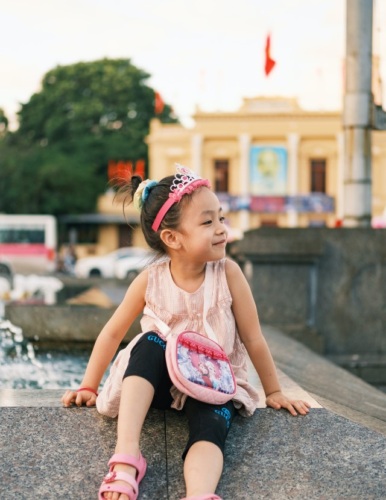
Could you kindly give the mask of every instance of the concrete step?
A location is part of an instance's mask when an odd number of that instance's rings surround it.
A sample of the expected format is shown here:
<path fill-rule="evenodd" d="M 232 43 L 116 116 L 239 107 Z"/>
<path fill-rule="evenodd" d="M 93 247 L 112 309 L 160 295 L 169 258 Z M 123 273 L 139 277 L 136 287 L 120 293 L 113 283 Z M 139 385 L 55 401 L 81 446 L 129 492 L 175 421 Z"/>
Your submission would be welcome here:
<path fill-rule="evenodd" d="M 279 368 L 279 374 L 284 390 L 290 395 L 308 400 L 313 408 L 306 417 L 292 417 L 286 412 L 264 408 L 264 400 L 262 396 L 260 407 L 251 418 L 237 417 L 231 429 L 226 448 L 224 472 L 217 491 L 224 500 L 293 499 L 384 499 L 386 495 L 386 472 L 385 463 L 386 435 L 383 431 L 383 410 L 386 406 L 386 396 L 353 376 L 336 367 L 274 329 L 263 328 Z M 0 498 L 7 500 L 36 498 L 55 499 L 96 499 L 101 480 L 107 471 L 107 462 L 114 450 L 116 431 L 116 420 L 103 417 L 94 409 L 82 408 L 62 408 L 60 402 L 61 390 L 43 391 L 2 389 L 0 395 Z M 148 471 L 141 485 L 139 499 L 160 499 L 177 500 L 184 496 L 181 453 L 187 434 L 187 423 L 184 414 L 179 412 L 151 410 L 146 420 L 141 444 L 143 453 L 149 463 Z M 362 422 L 354 421 L 357 412 Z M 254 383 L 262 391 L 255 377 Z"/>
<path fill-rule="evenodd" d="M 236 418 L 227 442 L 224 472 L 217 491 L 225 500 L 309 498 L 314 499 L 379 499 L 386 497 L 386 473 L 384 465 L 386 440 L 384 436 L 322 408 L 313 408 L 308 416 L 295 418 L 283 411 L 277 412 L 270 409 L 259 409 L 252 418 Z M 114 449 L 117 421 L 100 416 L 95 409 L 80 408 L 40 407 L 32 406 L 0 408 L 0 495 L 5 500 L 37 498 L 54 499 L 96 499 L 101 480 L 107 470 L 106 464 Z M 141 485 L 140 499 L 163 499 L 176 500 L 184 496 L 181 458 L 182 444 L 187 438 L 187 423 L 184 415 L 176 412 L 151 410 L 143 431 L 142 449 L 149 462 L 148 472 Z"/>

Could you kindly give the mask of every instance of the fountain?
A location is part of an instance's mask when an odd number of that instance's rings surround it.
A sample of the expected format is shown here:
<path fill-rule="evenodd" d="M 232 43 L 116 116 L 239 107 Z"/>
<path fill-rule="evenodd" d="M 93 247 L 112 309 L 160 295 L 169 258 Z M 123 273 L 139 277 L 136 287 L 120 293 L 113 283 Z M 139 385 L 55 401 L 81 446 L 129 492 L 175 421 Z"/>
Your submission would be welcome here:
<path fill-rule="evenodd" d="M 78 349 L 41 351 L 38 346 L 27 340 L 23 335 L 22 329 L 7 320 L 0 320 L 0 389 L 52 389 L 78 387 L 85 370 L 90 351 L 86 349 Z"/>
<path fill-rule="evenodd" d="M 0 389 L 52 389 L 76 387 L 80 384 L 89 354 L 89 349 L 79 349 L 70 344 L 65 348 L 45 350 L 40 349 L 38 338 L 33 342 L 29 341 L 23 334 L 23 329 L 10 321 L 4 318 L 5 303 L 12 299 L 22 301 L 43 303 L 47 305 L 55 303 L 55 293 L 62 288 L 61 282 L 55 278 L 45 277 L 15 275 L 14 280 L 14 286 L 11 290 L 10 282 L 0 277 Z"/>

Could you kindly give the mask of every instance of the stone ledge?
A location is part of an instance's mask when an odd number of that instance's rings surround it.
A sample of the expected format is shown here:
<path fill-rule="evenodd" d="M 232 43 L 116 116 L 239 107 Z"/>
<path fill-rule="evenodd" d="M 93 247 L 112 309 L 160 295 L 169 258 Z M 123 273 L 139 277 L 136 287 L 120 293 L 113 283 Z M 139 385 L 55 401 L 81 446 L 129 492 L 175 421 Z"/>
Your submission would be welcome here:
<path fill-rule="evenodd" d="M 384 498 L 386 479 L 384 464 L 385 437 L 321 408 L 316 408 L 306 417 L 292 417 L 284 411 L 277 412 L 270 409 L 259 409 L 252 418 L 237 417 L 231 429 L 226 448 L 224 472 L 217 493 L 225 500 L 276 499 L 281 500 L 311 498 L 315 499 L 338 498 Z M 2 498 L 17 499 L 30 498 L 31 494 L 36 498 L 59 499 L 75 498 L 90 499 L 95 498 L 102 478 L 107 470 L 106 464 L 114 449 L 116 428 L 116 420 L 104 418 L 94 409 L 80 408 L 4 408 L 0 408 L 0 438 L 2 445 L 0 452 L 0 491 Z M 151 410 L 145 423 L 142 442 L 143 453 L 149 462 L 148 472 L 141 485 L 139 499 L 160 499 L 177 500 L 184 495 L 181 454 L 183 443 L 187 437 L 187 423 L 184 415 L 171 410 L 166 412 Z"/>
<path fill-rule="evenodd" d="M 271 326 L 264 325 L 263 330 L 278 368 L 284 371 L 294 382 L 298 384 L 324 406 L 339 414 L 379 432 L 382 432 L 386 437 L 386 394 L 376 389 L 357 377 L 310 350 L 302 344 L 290 338 Z"/>
<path fill-rule="evenodd" d="M 0 407 L 37 408 L 46 408 L 44 407 L 55 408 L 62 407 L 60 400 L 65 389 L 40 390 L 32 389 L 0 389 Z M 314 408 L 321 408 L 320 404 L 309 394 L 305 391 L 296 383 L 288 377 L 280 370 L 278 370 L 279 380 L 284 392 L 291 398 L 302 399 L 306 401 Z M 259 404 L 259 408 L 265 408 L 265 398 L 264 393 L 257 375 L 250 363 L 249 369 L 250 371 L 250 381 L 258 390 L 260 400 Z"/>
<path fill-rule="evenodd" d="M 386 395 L 322 358 L 300 344 L 270 327 L 263 327 L 264 331 L 278 367 L 281 384 L 288 395 L 308 400 L 313 407 L 308 416 L 293 418 L 286 412 L 264 408 L 263 397 L 260 407 L 251 418 L 237 417 L 230 432 L 226 447 L 224 471 L 217 493 L 225 500 L 296 499 L 362 498 L 381 499 L 385 498 L 386 470 L 383 463 L 386 446 Z M 95 499 L 102 478 L 107 470 L 107 462 L 113 452 L 116 434 L 116 420 L 103 417 L 94 409 L 82 408 L 62 408 L 60 402 L 61 390 L 14 390 L 2 389 L 0 395 L 0 496 L 9 499 L 40 498 L 57 499 L 74 498 Z M 149 462 L 148 472 L 141 485 L 139 499 L 158 499 L 177 500 L 184 495 L 181 455 L 183 444 L 187 437 L 187 423 L 184 414 L 180 412 L 151 410 L 146 420 L 141 444 L 143 452 Z M 262 391 L 256 377 L 251 380 Z"/>

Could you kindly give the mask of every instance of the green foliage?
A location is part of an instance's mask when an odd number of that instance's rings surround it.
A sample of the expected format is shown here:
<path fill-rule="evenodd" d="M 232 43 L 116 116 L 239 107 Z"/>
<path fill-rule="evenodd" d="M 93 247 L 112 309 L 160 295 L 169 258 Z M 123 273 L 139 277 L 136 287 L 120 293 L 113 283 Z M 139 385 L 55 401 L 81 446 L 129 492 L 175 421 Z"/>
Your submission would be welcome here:
<path fill-rule="evenodd" d="M 0 110 L 0 135 L 7 131 L 8 125 L 8 119 L 5 114 L 3 109 L 1 107 Z"/>
<path fill-rule="evenodd" d="M 19 129 L 15 132 L 5 134 L 0 140 L 0 212 L 29 213 L 73 214 L 94 211 L 97 197 L 107 188 L 107 166 L 109 160 L 130 160 L 147 159 L 147 146 L 143 140 L 148 133 L 150 120 L 154 117 L 154 90 L 145 84 L 150 75 L 130 64 L 130 60 L 124 59 L 112 60 L 104 59 L 98 61 L 57 67 L 44 75 L 41 91 L 33 95 L 27 103 L 23 104 L 19 113 Z M 166 105 L 159 116 L 162 122 L 175 122 L 170 106 Z M 0 109 L 0 124 L 3 115 Z"/>

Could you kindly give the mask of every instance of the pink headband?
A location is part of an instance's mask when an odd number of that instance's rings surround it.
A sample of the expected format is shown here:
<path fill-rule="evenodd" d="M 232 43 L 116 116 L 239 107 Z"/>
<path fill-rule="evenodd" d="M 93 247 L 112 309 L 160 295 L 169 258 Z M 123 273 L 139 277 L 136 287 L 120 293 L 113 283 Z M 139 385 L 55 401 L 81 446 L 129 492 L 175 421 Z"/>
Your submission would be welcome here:
<path fill-rule="evenodd" d="M 163 220 L 166 214 L 173 204 L 179 202 L 184 195 L 191 193 L 201 186 L 205 186 L 210 188 L 210 184 L 208 180 L 197 176 L 194 172 L 187 168 L 177 164 L 176 166 L 177 172 L 170 188 L 169 198 L 167 200 L 160 209 L 152 225 L 153 231 L 158 231 L 159 227 Z"/>

